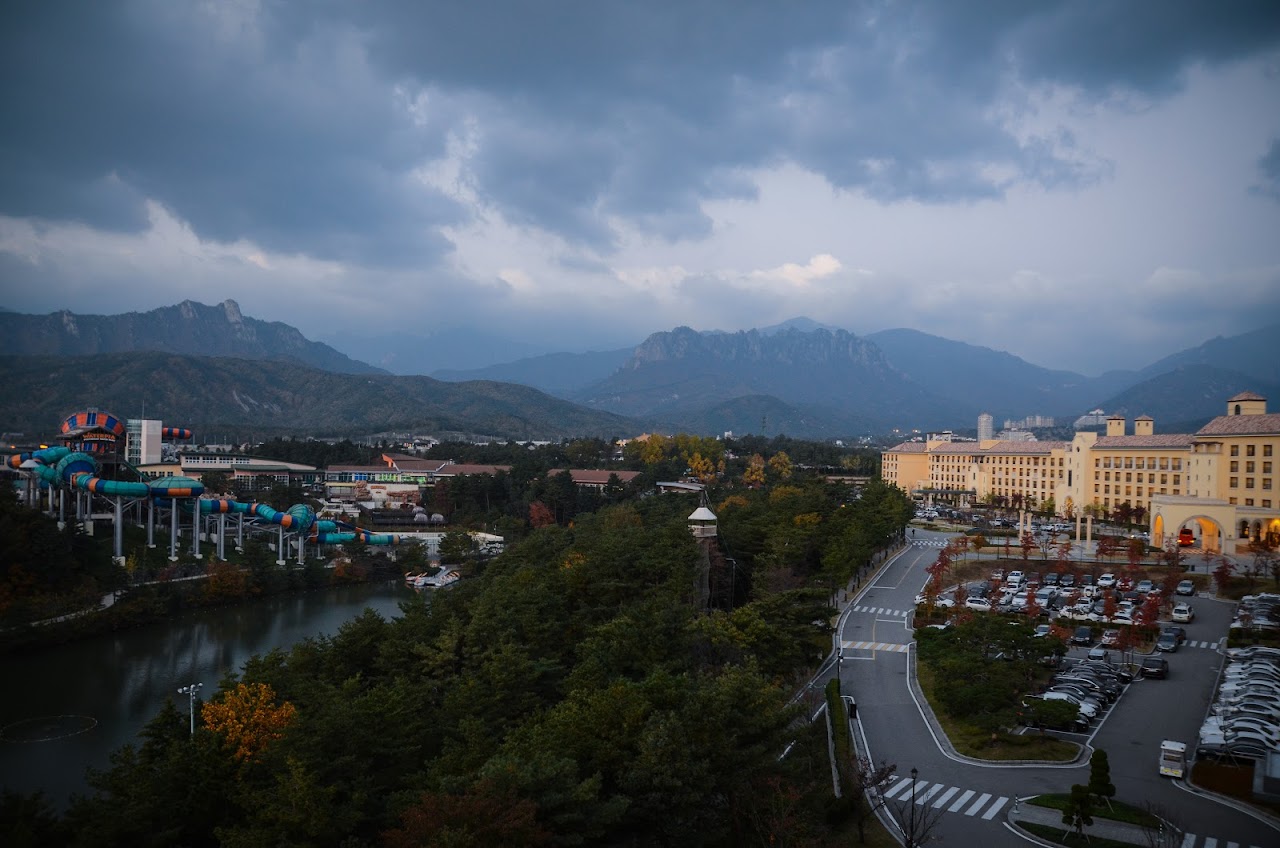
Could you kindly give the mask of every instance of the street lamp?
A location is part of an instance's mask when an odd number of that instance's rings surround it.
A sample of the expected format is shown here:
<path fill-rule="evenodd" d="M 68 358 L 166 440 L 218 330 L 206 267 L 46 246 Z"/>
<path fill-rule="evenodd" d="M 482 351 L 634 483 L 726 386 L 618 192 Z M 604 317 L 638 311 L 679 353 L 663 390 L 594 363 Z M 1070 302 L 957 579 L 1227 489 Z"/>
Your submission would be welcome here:
<path fill-rule="evenodd" d="M 916 844 L 915 812 L 916 802 L 916 784 L 918 773 L 917 768 L 913 767 L 910 772 L 912 781 L 911 792 L 911 803 L 909 811 L 909 825 L 906 843 L 908 848 L 915 848 Z"/>
<path fill-rule="evenodd" d="M 203 683 L 193 683 L 189 685 L 178 689 L 179 694 L 187 694 L 189 697 L 189 710 L 190 734 L 194 736 L 194 699 L 197 693 L 202 687 Z"/>

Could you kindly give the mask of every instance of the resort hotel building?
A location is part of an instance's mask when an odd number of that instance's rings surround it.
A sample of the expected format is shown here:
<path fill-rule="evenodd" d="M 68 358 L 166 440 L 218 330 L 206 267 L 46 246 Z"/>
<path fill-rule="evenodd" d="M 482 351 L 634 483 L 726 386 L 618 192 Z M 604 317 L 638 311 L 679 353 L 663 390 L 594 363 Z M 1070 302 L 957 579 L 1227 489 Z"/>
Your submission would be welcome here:
<path fill-rule="evenodd" d="M 882 478 L 927 504 L 948 503 L 959 507 L 988 503 L 1073 517 L 1084 513 L 1148 524 L 1152 544 L 1161 545 L 1184 528 L 1191 528 L 1204 549 L 1231 554 L 1255 539 L 1280 543 L 1280 472 L 1280 414 L 1266 412 L 1266 399 L 1249 391 L 1231 397 L 1224 412 L 1193 434 L 1156 434 L 1154 420 L 1146 416 L 1135 419 L 1130 433 L 1124 416 L 1107 417 L 1105 434 L 1079 431 L 1071 441 L 1010 441 L 985 438 L 975 442 L 953 441 L 950 434 L 931 435 L 923 440 L 900 443 L 883 453 Z"/>

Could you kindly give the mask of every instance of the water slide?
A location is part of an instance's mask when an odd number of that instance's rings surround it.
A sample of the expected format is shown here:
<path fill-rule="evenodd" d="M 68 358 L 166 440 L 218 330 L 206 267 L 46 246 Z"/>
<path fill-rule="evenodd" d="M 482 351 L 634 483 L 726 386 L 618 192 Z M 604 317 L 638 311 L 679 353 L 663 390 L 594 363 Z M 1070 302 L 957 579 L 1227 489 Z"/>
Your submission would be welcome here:
<path fill-rule="evenodd" d="M 99 467 L 96 459 L 84 452 L 74 452 L 64 446 L 50 448 L 8 456 L 6 463 L 11 468 L 31 471 L 41 482 L 41 486 L 54 487 L 64 484 L 100 495 L 151 499 L 161 506 L 169 506 L 173 500 L 188 501 L 202 494 L 205 487 L 198 481 L 183 477 L 168 477 L 146 482 L 131 482 L 108 480 L 96 476 Z M 198 500 L 201 514 L 242 514 L 263 524 L 274 525 L 303 534 L 312 531 L 308 541 L 323 544 L 338 544 L 355 541 L 370 545 L 396 545 L 402 541 L 398 534 L 374 533 L 349 524 L 325 520 L 317 521 L 314 510 L 303 503 L 281 511 L 259 502 L 242 502 L 224 498 Z"/>

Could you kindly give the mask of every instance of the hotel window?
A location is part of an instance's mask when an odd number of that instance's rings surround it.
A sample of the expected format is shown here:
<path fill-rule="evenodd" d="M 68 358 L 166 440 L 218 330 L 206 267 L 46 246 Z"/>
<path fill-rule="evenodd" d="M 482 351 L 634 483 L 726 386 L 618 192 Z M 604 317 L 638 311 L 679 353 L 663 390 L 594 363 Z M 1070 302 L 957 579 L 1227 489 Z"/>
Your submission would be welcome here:
<path fill-rule="evenodd" d="M 1238 477 L 1231 477 L 1229 481 L 1229 488 L 1238 488 Z"/>
<path fill-rule="evenodd" d="M 1100 490 L 1100 486 L 1097 484 L 1094 485 L 1094 490 L 1095 494 L 1098 494 Z"/>
<path fill-rule="evenodd" d="M 1167 493 L 1166 489 L 1162 487 L 1160 491 L 1161 496 L 1162 495 L 1167 494 Z"/>
<path fill-rule="evenodd" d="M 1239 445 L 1230 445 L 1230 456 L 1239 456 Z"/>
<path fill-rule="evenodd" d="M 1143 489 L 1141 486 L 1137 486 L 1135 494 L 1140 497 L 1141 497 L 1143 493 Z"/>
<path fill-rule="evenodd" d="M 1245 470 L 1248 473 L 1253 473 L 1255 470 L 1255 463 L 1252 461 L 1250 461 L 1245 464 L 1246 465 Z"/>
<path fill-rule="evenodd" d="M 1124 468 L 1133 468 L 1133 461 L 1132 457 L 1125 457 L 1125 463 Z"/>
<path fill-rule="evenodd" d="M 1255 455 L 1256 447 L 1252 444 L 1246 446 L 1246 455 L 1251 457 Z"/>
<path fill-rule="evenodd" d="M 1132 473 L 1126 473 L 1125 476 L 1125 482 L 1132 482 Z"/>
<path fill-rule="evenodd" d="M 1262 472 L 1268 474 L 1272 472 L 1272 462 L 1262 462 Z"/>
<path fill-rule="evenodd" d="M 1110 494 L 1111 489 L 1110 485 L 1106 485 L 1104 488 L 1104 493 L 1106 494 Z"/>
<path fill-rule="evenodd" d="M 1261 488 L 1264 490 L 1271 490 L 1272 486 L 1272 478 L 1263 478 Z"/>
<path fill-rule="evenodd" d="M 1233 505 L 1237 505 L 1237 498 L 1233 497 L 1232 497 L 1230 498 L 1229 499 L 1229 504 Z"/>
<path fill-rule="evenodd" d="M 1272 501 L 1268 499 L 1263 499 L 1261 505 L 1264 508 L 1271 508 L 1272 505 Z"/>
<path fill-rule="evenodd" d="M 1111 477 L 1111 475 L 1109 471 L 1105 472 L 1104 473 L 1104 478 L 1106 481 L 1110 481 Z"/>
<path fill-rule="evenodd" d="M 1127 497 L 1128 496 L 1132 494 L 1131 489 L 1131 487 L 1127 486 L 1126 485 L 1124 493 Z"/>
<path fill-rule="evenodd" d="M 1230 464 L 1230 472 L 1235 473 L 1239 472 L 1239 465 L 1238 461 L 1232 461 Z"/>
<path fill-rule="evenodd" d="M 1263 446 L 1263 456 L 1268 457 L 1272 456 L 1272 445 L 1268 444 Z"/>
<path fill-rule="evenodd" d="M 1173 485 L 1180 485 L 1180 479 L 1181 475 L 1177 474 L 1173 474 Z"/>
<path fill-rule="evenodd" d="M 1255 480 L 1251 477 L 1246 478 L 1245 487 L 1248 488 L 1253 488 Z"/>
<path fill-rule="evenodd" d="M 1160 484 L 1168 484 L 1168 474 L 1160 474 Z"/>

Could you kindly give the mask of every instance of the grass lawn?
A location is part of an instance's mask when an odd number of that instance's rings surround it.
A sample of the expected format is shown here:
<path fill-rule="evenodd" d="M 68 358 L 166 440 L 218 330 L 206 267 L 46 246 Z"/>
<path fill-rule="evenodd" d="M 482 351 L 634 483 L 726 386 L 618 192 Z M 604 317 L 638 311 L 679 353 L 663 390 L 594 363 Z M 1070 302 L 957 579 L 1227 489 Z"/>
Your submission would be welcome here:
<path fill-rule="evenodd" d="M 1110 809 L 1106 803 L 1096 803 L 1090 813 L 1095 818 L 1103 818 L 1133 824 L 1151 827 L 1159 827 L 1159 819 L 1146 811 L 1128 804 L 1112 799 Z M 1058 810 L 1065 810 L 1070 796 L 1064 794 L 1047 794 L 1028 799 L 1026 803 Z"/>
<path fill-rule="evenodd" d="M 1072 832 L 1068 832 L 1064 837 L 1064 828 L 1048 826 L 1026 822 L 1021 822 L 1018 826 L 1039 837 L 1053 843 L 1068 846 L 1079 846 L 1083 848 L 1134 848 L 1132 843 L 1108 839 L 1096 836 L 1088 837 L 1078 837 Z"/>
<path fill-rule="evenodd" d="M 990 733 L 953 718 L 934 707 L 935 715 L 954 748 L 961 754 L 979 759 L 998 761 L 1021 760 L 1039 760 L 1059 762 L 1071 761 L 1079 754 L 1080 746 L 1051 736 L 1042 736 L 1038 734 L 1020 735 L 1001 733 L 993 740 Z M 930 669 L 917 665 L 918 677 L 922 691 L 933 706 L 933 679 Z"/>

